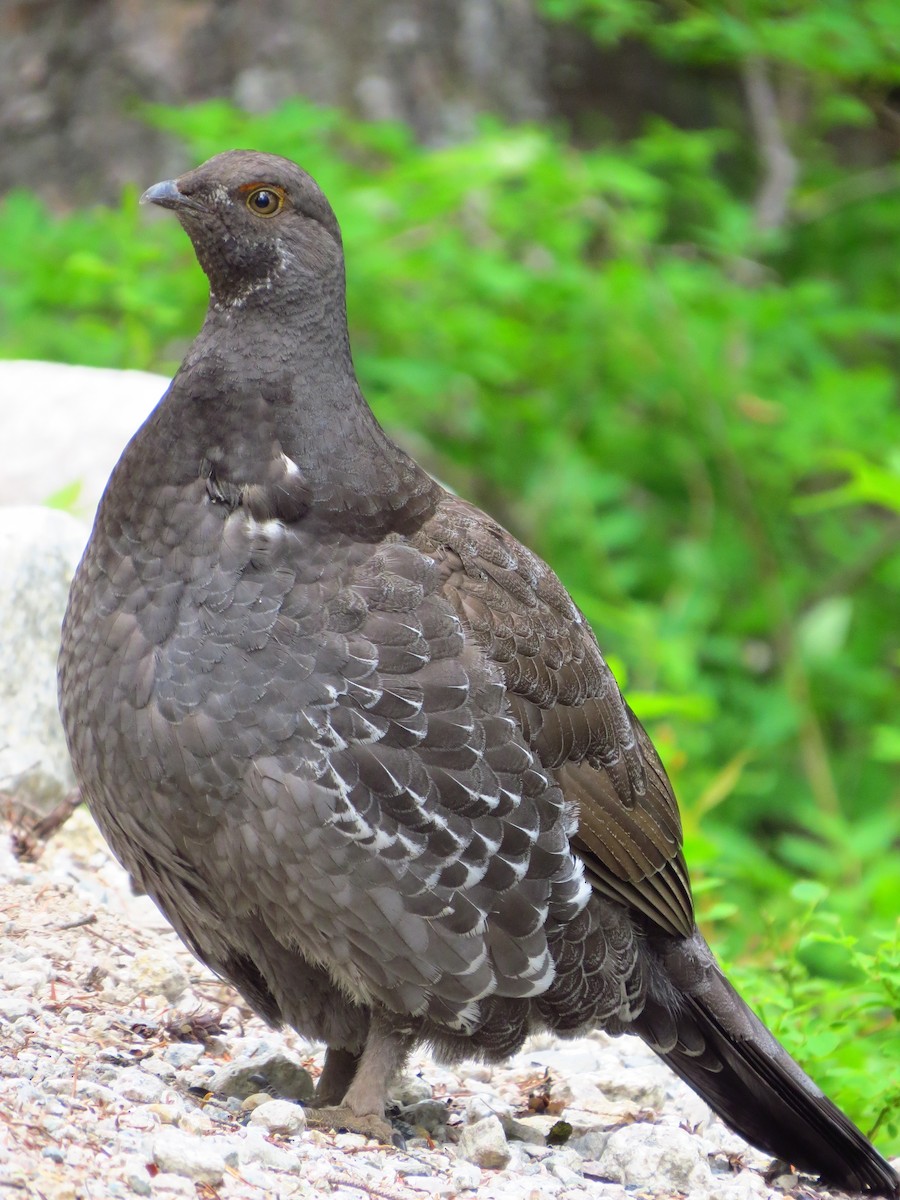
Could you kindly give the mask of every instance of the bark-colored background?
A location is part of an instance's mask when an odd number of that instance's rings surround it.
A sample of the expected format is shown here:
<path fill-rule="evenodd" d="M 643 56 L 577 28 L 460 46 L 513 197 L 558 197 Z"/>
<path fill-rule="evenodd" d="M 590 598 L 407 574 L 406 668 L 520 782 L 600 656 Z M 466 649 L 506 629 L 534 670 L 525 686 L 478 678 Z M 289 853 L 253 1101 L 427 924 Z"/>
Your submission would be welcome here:
<path fill-rule="evenodd" d="M 730 86 L 716 74 L 667 68 L 636 46 L 605 55 L 577 30 L 541 21 L 530 0 L 267 0 L 252 4 L 236 0 L 0 0 L 0 190 L 30 186 L 59 207 L 114 198 L 123 182 L 149 180 L 183 169 L 182 150 L 138 119 L 142 103 L 181 104 L 224 96 L 250 111 L 262 111 L 297 93 L 368 117 L 400 119 L 410 124 L 424 143 L 436 143 L 464 136 L 480 111 L 514 120 L 555 119 L 593 138 L 608 128 L 630 133 L 647 112 L 660 111 L 681 123 L 705 124 Z"/>

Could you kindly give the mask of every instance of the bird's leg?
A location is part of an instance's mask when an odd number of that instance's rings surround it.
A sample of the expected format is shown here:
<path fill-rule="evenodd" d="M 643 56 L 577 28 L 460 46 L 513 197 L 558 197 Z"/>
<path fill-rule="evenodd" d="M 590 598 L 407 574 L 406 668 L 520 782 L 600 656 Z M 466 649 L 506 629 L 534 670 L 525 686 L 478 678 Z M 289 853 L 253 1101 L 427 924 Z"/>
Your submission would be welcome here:
<path fill-rule="evenodd" d="M 373 1013 L 365 1046 L 350 1084 L 339 1107 L 323 1108 L 308 1112 L 307 1119 L 312 1125 L 349 1130 L 391 1144 L 393 1136 L 392 1126 L 384 1117 L 385 1102 L 388 1086 L 404 1062 L 413 1044 L 413 1039 L 392 1029 L 389 1023 Z M 336 1061 L 333 1077 L 337 1081 L 340 1060 Z"/>
<path fill-rule="evenodd" d="M 413 1039 L 409 1035 L 396 1032 L 387 1021 L 373 1013 L 366 1043 L 354 1078 L 342 1103 L 353 1112 L 359 1115 L 376 1113 L 380 1115 L 384 1114 L 388 1086 L 402 1067 L 412 1047 Z"/>
<path fill-rule="evenodd" d="M 318 1108 L 339 1104 L 346 1094 L 355 1075 L 361 1058 L 361 1052 L 355 1052 L 340 1048 L 327 1047 L 324 1065 L 316 1087 L 314 1105 Z"/>

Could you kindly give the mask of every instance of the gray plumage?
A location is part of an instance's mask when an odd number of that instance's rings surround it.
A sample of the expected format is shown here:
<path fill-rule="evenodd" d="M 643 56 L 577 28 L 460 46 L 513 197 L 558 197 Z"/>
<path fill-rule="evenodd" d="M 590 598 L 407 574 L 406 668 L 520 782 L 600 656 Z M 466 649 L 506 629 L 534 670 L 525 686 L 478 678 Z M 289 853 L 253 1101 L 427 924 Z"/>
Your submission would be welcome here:
<path fill-rule="evenodd" d="M 330 1047 L 317 1099 L 358 1117 L 383 1117 L 386 1087 L 411 1045 L 425 1039 L 446 1055 L 507 1056 L 537 1027 L 572 1033 L 591 1027 L 638 1033 L 736 1128 L 763 1147 L 851 1189 L 897 1195 L 898 1178 L 850 1122 L 812 1084 L 730 988 L 695 926 L 677 806 L 659 758 L 622 696 L 587 624 L 550 569 L 484 513 L 446 492 L 386 437 L 360 394 L 351 359 L 345 314 L 343 256 L 337 220 L 313 179 L 285 159 L 235 150 L 146 193 L 145 199 L 176 211 L 211 282 L 208 318 L 164 398 L 130 443 L 111 477 L 71 593 L 60 659 L 60 704 L 77 778 L 113 851 L 194 952 L 274 1024 L 286 1023 Z"/>

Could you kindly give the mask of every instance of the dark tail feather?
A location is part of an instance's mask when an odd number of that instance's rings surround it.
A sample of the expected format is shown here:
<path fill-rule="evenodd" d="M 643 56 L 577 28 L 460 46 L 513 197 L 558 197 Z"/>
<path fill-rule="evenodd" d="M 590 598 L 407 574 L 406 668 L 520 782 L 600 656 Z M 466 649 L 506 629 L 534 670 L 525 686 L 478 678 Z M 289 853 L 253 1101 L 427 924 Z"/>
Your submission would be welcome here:
<path fill-rule="evenodd" d="M 759 1148 L 848 1191 L 900 1198 L 900 1177 L 857 1128 L 811 1081 L 760 1021 L 724 977 L 704 941 L 697 937 L 656 947 L 664 959 L 664 971 L 653 981 L 646 1009 L 633 1026 L 679 1076 L 709 1104 L 729 1126 Z"/>

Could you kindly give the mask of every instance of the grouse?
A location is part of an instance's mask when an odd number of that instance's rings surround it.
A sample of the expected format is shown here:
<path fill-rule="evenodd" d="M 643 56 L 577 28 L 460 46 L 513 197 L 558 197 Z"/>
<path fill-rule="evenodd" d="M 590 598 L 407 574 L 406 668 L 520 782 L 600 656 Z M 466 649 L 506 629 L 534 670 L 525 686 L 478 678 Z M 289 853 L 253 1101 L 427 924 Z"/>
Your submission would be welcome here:
<path fill-rule="evenodd" d="M 58 669 L 61 713 L 79 785 L 111 849 L 191 949 L 273 1026 L 286 1024 L 328 1047 L 316 1097 L 327 1121 L 384 1134 L 386 1089 L 413 1045 L 426 1041 L 443 1057 L 508 1057 L 537 1028 L 570 1035 L 593 1028 L 638 1034 L 739 1133 L 766 1150 L 849 1190 L 898 1196 L 896 1172 L 791 1059 L 728 983 L 695 925 L 677 804 L 655 748 L 623 698 L 584 618 L 549 567 L 482 511 L 443 489 L 385 435 L 362 396 L 354 371 L 345 312 L 344 259 L 338 221 L 314 179 L 286 158 L 232 150 L 173 180 L 153 185 L 141 199 L 175 211 L 210 282 L 206 321 L 166 394 L 126 448 L 109 481 L 70 593 Z"/>

